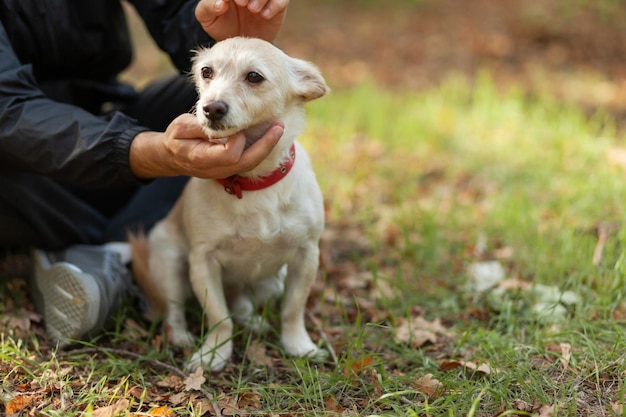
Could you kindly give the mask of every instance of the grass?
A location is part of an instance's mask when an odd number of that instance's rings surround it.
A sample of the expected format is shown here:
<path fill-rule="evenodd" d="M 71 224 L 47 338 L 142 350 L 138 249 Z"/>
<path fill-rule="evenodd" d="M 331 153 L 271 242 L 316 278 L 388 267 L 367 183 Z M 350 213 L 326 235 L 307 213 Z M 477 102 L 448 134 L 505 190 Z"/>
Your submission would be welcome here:
<path fill-rule="evenodd" d="M 626 342 L 624 284 L 626 230 L 624 219 L 626 196 L 625 166 L 611 158 L 623 144 L 610 117 L 600 111 L 592 115 L 548 97 L 530 96 L 515 87 L 499 90 L 486 73 L 471 82 L 457 76 L 426 92 L 393 92 L 366 85 L 336 92 L 308 106 L 309 126 L 301 140 L 310 153 L 327 201 L 328 232 L 323 243 L 325 262 L 311 304 L 326 336 L 309 321 L 311 333 L 322 344 L 330 340 L 337 354 L 337 362 L 318 363 L 281 356 L 275 333 L 259 339 L 243 331 L 235 336 L 235 359 L 224 373 L 206 376 L 203 386 L 220 408 L 236 407 L 254 415 L 387 415 L 391 416 L 620 415 L 625 401 L 624 366 Z M 66 353 L 51 351 L 40 332 L 28 335 L 8 326 L 0 342 L 0 405 L 20 395 L 38 397 L 37 415 L 89 415 L 121 403 L 120 415 L 160 415 L 162 405 L 173 415 L 205 415 L 210 402 L 197 391 L 184 391 L 184 378 L 170 368 L 180 367 L 186 353 L 161 348 L 158 327 L 139 330 L 123 316 L 115 330 L 90 345 Z M 479 293 L 471 289 L 468 265 L 498 262 L 513 288 L 498 286 Z M 395 333 L 402 323 L 420 319 L 441 324 L 426 344 L 416 345 L 417 331 L 405 341 L 397 341 Z M 552 290 L 564 297 L 567 291 L 577 296 L 573 304 L 551 299 L 548 307 L 562 306 L 562 314 L 539 314 L 534 310 L 543 294 Z M 598 228 L 609 230 L 599 261 L 593 262 L 594 250 L 598 250 Z M 248 353 L 260 346 L 269 365 L 260 365 Z M 5 318 L 19 314 L 5 298 L 0 301 Z M 266 312 L 271 323 L 277 320 L 271 308 Z M 172 399 L 184 393 L 180 404 Z M 474 369 L 483 363 L 488 371 Z M 539 294 L 531 290 L 541 283 Z"/>

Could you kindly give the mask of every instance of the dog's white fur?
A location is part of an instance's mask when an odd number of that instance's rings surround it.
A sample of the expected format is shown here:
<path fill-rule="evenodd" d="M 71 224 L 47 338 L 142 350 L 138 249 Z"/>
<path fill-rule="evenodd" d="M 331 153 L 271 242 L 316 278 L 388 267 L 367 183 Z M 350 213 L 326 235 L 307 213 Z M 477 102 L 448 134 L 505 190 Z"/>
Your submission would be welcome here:
<path fill-rule="evenodd" d="M 258 191 L 244 191 L 242 200 L 228 193 L 218 181 L 192 178 L 171 213 L 154 227 L 148 238 L 148 276 L 137 277 L 140 285 L 147 293 L 165 298 L 165 322 L 170 342 L 189 346 L 193 338 L 187 330 L 184 307 L 188 284 L 203 307 L 209 332 L 203 344 L 188 361 L 187 368 L 193 370 L 199 366 L 216 371 L 223 369 L 232 353 L 233 319 L 257 330 L 264 330 L 264 322 L 255 312 L 255 304 L 285 292 L 282 310 L 281 344 L 288 354 L 299 356 L 319 355 L 323 352 L 310 339 L 304 324 L 305 304 L 317 273 L 319 252 L 318 246 L 324 223 L 322 195 L 306 152 L 295 140 L 305 124 L 303 104 L 326 94 L 328 88 L 318 69 L 311 63 L 290 57 L 269 43 L 258 39 L 237 37 L 220 42 L 211 48 L 198 51 L 193 67 L 193 76 L 200 96 L 195 111 L 199 122 L 210 138 L 223 138 L 243 130 L 249 145 L 258 139 L 276 119 L 285 124 L 284 134 L 269 156 L 254 169 L 239 175 L 253 178 L 270 174 L 287 157 L 292 143 L 296 145 L 295 163 L 288 175 L 276 184 Z M 207 105 L 218 102 L 226 103 L 228 110 L 219 120 L 212 120 Z"/>

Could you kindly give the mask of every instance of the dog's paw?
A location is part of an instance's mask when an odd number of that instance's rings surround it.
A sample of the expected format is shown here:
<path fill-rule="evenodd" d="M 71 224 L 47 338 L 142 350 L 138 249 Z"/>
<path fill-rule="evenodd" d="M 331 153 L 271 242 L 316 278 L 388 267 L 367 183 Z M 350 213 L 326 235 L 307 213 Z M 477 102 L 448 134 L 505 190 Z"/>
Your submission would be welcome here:
<path fill-rule="evenodd" d="M 264 318 L 260 315 L 255 314 L 239 322 L 240 325 L 253 332 L 257 334 L 265 334 L 270 330 L 270 326 Z"/>
<path fill-rule="evenodd" d="M 185 367 L 186 371 L 191 372 L 195 371 L 199 367 L 201 367 L 212 372 L 218 372 L 224 369 L 232 353 L 232 342 L 227 342 L 216 348 L 208 348 L 203 345 L 199 350 L 194 353 L 188 361 Z"/>
<path fill-rule="evenodd" d="M 305 357 L 314 361 L 317 361 L 322 362 L 327 360 L 330 358 L 330 354 L 328 350 L 321 348 L 316 348 L 318 349 L 314 352 L 305 356 Z"/>
<path fill-rule="evenodd" d="M 196 337 L 185 329 L 175 328 L 168 326 L 166 329 L 167 340 L 170 344 L 181 347 L 192 347 L 196 341 Z"/>
<path fill-rule="evenodd" d="M 322 359 L 328 356 L 328 352 L 318 347 L 307 337 L 307 339 L 299 340 L 287 339 L 283 339 L 281 343 L 286 353 L 292 356 L 312 358 L 313 359 Z"/>

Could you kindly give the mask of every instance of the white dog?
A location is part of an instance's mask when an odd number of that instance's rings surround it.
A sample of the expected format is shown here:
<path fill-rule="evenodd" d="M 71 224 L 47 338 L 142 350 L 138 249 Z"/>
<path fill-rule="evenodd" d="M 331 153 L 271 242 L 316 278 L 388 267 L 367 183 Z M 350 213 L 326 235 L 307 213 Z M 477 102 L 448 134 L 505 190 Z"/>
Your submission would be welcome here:
<path fill-rule="evenodd" d="M 154 307 L 165 313 L 165 326 L 171 343 L 190 345 L 193 339 L 188 332 L 184 313 L 185 299 L 189 282 L 205 313 L 209 335 L 188 362 L 187 369 L 194 370 L 199 366 L 215 371 L 222 370 L 232 353 L 233 319 L 252 329 L 263 330 L 265 324 L 255 312 L 257 303 L 285 292 L 281 316 L 281 344 L 288 354 L 298 356 L 317 356 L 324 353 L 311 340 L 305 328 L 304 318 L 305 304 L 318 269 L 319 239 L 324 226 L 323 199 L 307 154 L 295 139 L 304 127 L 305 119 L 303 104 L 326 94 L 329 90 L 318 69 L 311 63 L 290 57 L 268 42 L 257 39 L 237 37 L 220 42 L 211 48 L 200 50 L 194 60 L 193 75 L 199 96 L 195 111 L 199 122 L 209 137 L 218 143 L 238 131 L 243 131 L 249 145 L 258 139 L 275 120 L 281 120 L 286 127 L 282 138 L 268 157 L 251 171 L 223 180 L 192 178 L 171 213 L 153 228 L 148 238 L 148 253 L 142 254 L 135 240 L 133 263 L 137 280 Z M 141 266 L 141 256 L 148 256 L 147 265 Z"/>

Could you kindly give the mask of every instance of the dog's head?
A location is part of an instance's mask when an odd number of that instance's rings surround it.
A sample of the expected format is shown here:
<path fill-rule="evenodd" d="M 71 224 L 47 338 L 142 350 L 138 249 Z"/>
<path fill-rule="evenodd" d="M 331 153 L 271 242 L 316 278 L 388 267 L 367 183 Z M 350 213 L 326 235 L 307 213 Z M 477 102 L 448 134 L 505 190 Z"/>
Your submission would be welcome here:
<path fill-rule="evenodd" d="M 199 96 L 195 111 L 198 120 L 209 137 L 218 141 L 240 131 L 248 132 L 245 136 L 257 136 L 248 139 L 253 142 L 273 122 L 288 117 L 288 112 L 299 111 L 301 104 L 320 97 L 327 93 L 329 89 L 319 71 L 314 65 L 308 62 L 290 57 L 268 42 L 253 38 L 235 37 L 217 43 L 212 48 L 198 50 L 193 63 L 193 77 Z"/>

